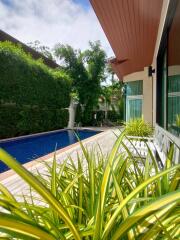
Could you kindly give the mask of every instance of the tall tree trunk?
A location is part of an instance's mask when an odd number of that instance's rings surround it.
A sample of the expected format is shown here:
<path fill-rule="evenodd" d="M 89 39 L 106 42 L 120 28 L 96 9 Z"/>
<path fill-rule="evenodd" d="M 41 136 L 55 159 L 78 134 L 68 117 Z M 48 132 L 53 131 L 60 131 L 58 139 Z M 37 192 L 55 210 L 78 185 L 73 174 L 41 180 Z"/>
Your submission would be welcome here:
<path fill-rule="evenodd" d="M 77 105 L 77 101 L 76 103 L 73 98 L 71 98 L 70 105 L 68 109 L 69 111 L 69 117 L 68 128 L 72 129 L 73 127 L 74 129 L 75 119 Z"/>

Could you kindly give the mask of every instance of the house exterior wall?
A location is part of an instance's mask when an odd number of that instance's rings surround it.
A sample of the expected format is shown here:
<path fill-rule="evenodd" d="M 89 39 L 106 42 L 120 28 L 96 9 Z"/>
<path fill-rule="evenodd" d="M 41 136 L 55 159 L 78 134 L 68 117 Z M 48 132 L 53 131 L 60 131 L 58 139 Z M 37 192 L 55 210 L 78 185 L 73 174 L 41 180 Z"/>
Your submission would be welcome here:
<path fill-rule="evenodd" d="M 142 114 L 145 120 L 151 124 L 153 123 L 153 121 L 152 114 L 153 116 L 152 109 L 152 104 L 153 100 L 152 99 L 153 95 L 152 90 L 153 83 L 152 81 L 152 77 L 148 77 L 148 67 L 146 67 L 145 66 L 144 71 L 137 72 L 127 75 L 123 77 L 123 82 L 126 83 L 134 81 L 141 80 L 143 81 L 143 93 L 142 110 Z"/>

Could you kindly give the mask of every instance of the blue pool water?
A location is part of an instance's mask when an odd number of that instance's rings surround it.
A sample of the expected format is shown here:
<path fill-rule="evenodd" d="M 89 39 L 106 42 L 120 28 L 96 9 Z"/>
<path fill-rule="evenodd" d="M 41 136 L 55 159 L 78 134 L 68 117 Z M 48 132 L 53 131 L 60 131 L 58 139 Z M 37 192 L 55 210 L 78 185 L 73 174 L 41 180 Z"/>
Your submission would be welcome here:
<path fill-rule="evenodd" d="M 23 164 L 33 160 L 37 158 L 48 154 L 52 152 L 56 149 L 60 149 L 74 143 L 78 141 L 76 136 L 73 130 L 62 130 L 64 131 L 52 132 L 46 133 L 42 135 L 31 136 L 27 136 L 20 139 L 9 140 L 1 142 L 0 143 L 0 147 L 4 149 L 21 163 Z M 79 137 L 82 140 L 92 136 L 100 132 L 96 131 L 84 130 L 79 130 L 75 132 Z M 5 164 L 0 161 L 0 172 L 4 172 L 4 171 L 8 170 L 8 168 Z"/>

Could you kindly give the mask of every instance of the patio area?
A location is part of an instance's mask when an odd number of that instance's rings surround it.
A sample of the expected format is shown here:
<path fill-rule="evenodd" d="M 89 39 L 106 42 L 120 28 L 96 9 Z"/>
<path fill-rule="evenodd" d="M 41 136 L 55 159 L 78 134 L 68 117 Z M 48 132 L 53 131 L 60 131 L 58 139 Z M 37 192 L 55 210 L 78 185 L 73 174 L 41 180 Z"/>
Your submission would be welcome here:
<path fill-rule="evenodd" d="M 111 150 L 116 139 L 116 137 L 115 133 L 117 134 L 119 133 L 119 129 L 114 128 L 108 129 L 110 128 L 90 128 L 90 129 L 94 130 L 98 130 L 105 131 L 95 136 L 94 136 L 82 141 L 83 145 L 87 147 L 89 149 L 96 149 L 97 152 L 98 150 L 98 144 L 101 149 L 104 155 L 108 154 Z M 8 171 L 0 174 L 0 182 L 9 189 L 10 192 L 15 196 L 20 194 L 21 193 L 27 193 L 27 189 L 29 192 L 29 187 L 18 175 L 13 172 L 13 169 Z M 83 155 L 83 153 L 79 143 L 74 144 L 57 151 L 56 155 L 57 163 L 61 163 L 70 156 L 73 160 L 75 165 L 77 165 L 77 154 Z M 37 171 L 40 173 L 44 172 L 46 168 L 44 161 L 45 161 L 52 164 L 54 153 L 45 156 L 37 159 L 23 165 L 30 171 L 34 173 Z"/>
<path fill-rule="evenodd" d="M 123 143 L 135 157 L 144 159 L 144 164 L 148 154 L 148 148 L 151 150 L 153 155 L 157 162 L 159 169 L 163 169 L 165 166 L 168 152 L 169 152 L 172 143 L 172 140 L 162 133 L 160 129 L 156 129 L 154 137 L 144 137 L 128 136 L 123 139 Z M 82 145 L 90 151 L 92 151 L 97 154 L 102 154 L 106 157 L 111 152 L 114 145 L 116 141 L 118 136 L 124 131 L 124 128 L 110 127 L 89 127 L 90 130 L 101 131 L 103 132 L 82 141 Z M 9 170 L 5 172 L 0 174 L 0 182 L 15 196 L 29 193 L 29 187 L 13 170 Z M 62 163 L 70 157 L 73 161 L 76 167 L 78 164 L 77 159 L 78 155 L 83 157 L 83 152 L 79 142 L 71 145 L 60 150 L 56 151 L 56 158 L 57 164 Z M 36 159 L 23 165 L 27 169 L 34 174 L 38 172 L 43 175 L 47 171 L 47 167 L 45 163 L 49 164 L 51 167 L 55 153 L 51 153 L 47 155 Z M 180 150 L 177 146 L 178 142 L 174 146 L 173 159 L 174 164 L 178 164 L 180 157 Z M 122 145 L 119 150 L 120 153 L 128 154 L 124 146 Z"/>

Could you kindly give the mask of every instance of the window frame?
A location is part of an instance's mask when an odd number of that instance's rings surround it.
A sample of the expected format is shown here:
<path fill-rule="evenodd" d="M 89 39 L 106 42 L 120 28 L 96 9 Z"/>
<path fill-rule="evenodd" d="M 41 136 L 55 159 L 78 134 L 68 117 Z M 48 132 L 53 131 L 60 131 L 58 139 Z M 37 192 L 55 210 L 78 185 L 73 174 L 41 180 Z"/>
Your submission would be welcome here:
<path fill-rule="evenodd" d="M 132 119 L 129 119 L 129 111 L 130 113 L 129 105 L 129 101 L 132 100 L 141 100 L 142 102 L 141 107 L 142 105 L 142 107 L 143 108 L 143 107 L 143 83 L 144 85 L 143 80 L 136 80 L 132 81 L 126 82 L 126 102 L 125 100 L 126 108 L 126 112 L 125 117 L 127 122 L 128 121 Z M 140 93 L 131 95 L 130 93 L 128 96 L 128 89 L 127 91 L 128 85 L 128 84 L 135 83 L 139 84 L 138 83 L 138 81 L 140 85 L 141 85 L 139 89 L 141 89 L 141 92 Z M 141 110 L 141 118 L 143 113 L 142 110 L 144 109 L 142 109 Z"/>
<path fill-rule="evenodd" d="M 165 22 L 163 32 L 161 38 L 160 45 L 157 57 L 156 68 L 157 69 L 156 74 L 156 80 L 157 78 L 156 85 L 156 124 L 157 124 L 165 130 L 169 132 L 168 129 L 168 75 L 169 77 L 168 70 L 168 65 L 169 67 L 168 60 L 168 40 L 169 34 L 173 20 L 175 15 L 178 2 L 178 0 L 170 0 L 170 1 Z M 164 62 L 166 65 L 166 75 L 165 82 L 163 82 L 163 81 Z M 164 102 L 160 100 L 164 97 Z M 162 95 L 162 93 L 163 89 L 162 89 L 164 86 L 164 91 Z"/>

